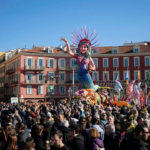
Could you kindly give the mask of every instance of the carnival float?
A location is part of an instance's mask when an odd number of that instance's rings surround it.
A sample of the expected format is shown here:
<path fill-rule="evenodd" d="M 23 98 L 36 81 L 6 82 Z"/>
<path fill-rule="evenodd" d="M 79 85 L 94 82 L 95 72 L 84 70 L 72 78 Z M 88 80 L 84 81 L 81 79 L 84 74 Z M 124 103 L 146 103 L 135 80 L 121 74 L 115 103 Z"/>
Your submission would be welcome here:
<path fill-rule="evenodd" d="M 75 45 L 78 52 L 79 53 L 75 54 L 71 51 L 68 41 L 64 38 L 60 39 L 66 43 L 66 45 L 68 54 L 72 57 L 76 59 L 76 63 L 79 67 L 78 71 L 77 72 L 77 78 L 82 88 L 78 91 L 74 95 L 76 99 L 80 99 L 81 101 L 85 101 L 93 105 L 99 105 L 101 104 L 105 106 L 109 103 L 120 106 L 126 105 L 126 106 L 131 102 L 135 102 L 133 103 L 138 104 L 142 103 L 140 101 L 143 97 L 143 92 L 140 86 L 141 83 L 135 84 L 135 80 L 134 80 L 128 84 L 125 90 L 126 94 L 125 98 L 123 100 L 119 101 L 120 95 L 120 91 L 124 89 L 123 88 L 121 84 L 116 78 L 115 83 L 113 90 L 114 92 L 114 99 L 110 99 L 109 95 L 108 94 L 107 88 L 112 88 L 110 87 L 103 87 L 103 88 L 97 85 L 94 85 L 93 81 L 91 77 L 90 73 L 96 69 L 95 65 L 91 56 L 92 49 L 93 50 L 97 50 L 96 48 L 101 44 L 96 45 L 97 41 L 96 38 L 98 34 L 98 33 L 94 36 L 95 31 L 90 35 L 89 36 L 89 31 L 90 30 L 86 31 L 86 26 L 85 29 L 82 28 L 80 33 L 79 28 L 77 32 L 72 33 L 72 39 L 71 44 Z"/>

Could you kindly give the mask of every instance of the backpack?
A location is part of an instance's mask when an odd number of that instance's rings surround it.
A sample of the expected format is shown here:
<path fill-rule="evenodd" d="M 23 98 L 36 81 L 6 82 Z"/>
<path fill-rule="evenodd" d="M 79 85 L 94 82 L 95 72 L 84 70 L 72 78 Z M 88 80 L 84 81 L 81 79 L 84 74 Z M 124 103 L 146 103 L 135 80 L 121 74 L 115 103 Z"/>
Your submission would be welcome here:
<path fill-rule="evenodd" d="M 99 147 L 96 143 L 95 145 L 97 146 L 97 150 L 105 150 L 105 148 L 103 148 Z"/>

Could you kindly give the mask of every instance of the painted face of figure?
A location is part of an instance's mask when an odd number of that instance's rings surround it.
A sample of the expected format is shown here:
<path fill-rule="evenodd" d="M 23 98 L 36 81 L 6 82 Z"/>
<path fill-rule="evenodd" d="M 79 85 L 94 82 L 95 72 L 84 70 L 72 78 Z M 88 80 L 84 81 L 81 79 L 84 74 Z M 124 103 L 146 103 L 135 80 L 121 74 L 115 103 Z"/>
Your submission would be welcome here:
<path fill-rule="evenodd" d="M 88 45 L 81 45 L 80 48 L 80 52 L 84 54 L 85 53 L 86 53 L 88 49 L 87 46 Z"/>

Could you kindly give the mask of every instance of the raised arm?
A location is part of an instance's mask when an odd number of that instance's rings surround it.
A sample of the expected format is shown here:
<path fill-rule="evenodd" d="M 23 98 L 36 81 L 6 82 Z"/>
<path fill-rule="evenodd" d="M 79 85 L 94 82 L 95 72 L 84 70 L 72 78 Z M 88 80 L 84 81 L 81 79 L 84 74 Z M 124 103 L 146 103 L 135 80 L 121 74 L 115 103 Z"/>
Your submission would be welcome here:
<path fill-rule="evenodd" d="M 92 57 L 90 59 L 89 66 L 89 70 L 92 71 L 96 70 L 95 64 L 94 63 Z"/>
<path fill-rule="evenodd" d="M 70 47 L 67 40 L 66 39 L 62 37 L 61 40 L 65 42 L 67 47 L 67 51 L 70 56 L 76 58 L 76 60 L 78 56 L 76 54 L 72 53 L 72 50 L 71 52 Z"/>

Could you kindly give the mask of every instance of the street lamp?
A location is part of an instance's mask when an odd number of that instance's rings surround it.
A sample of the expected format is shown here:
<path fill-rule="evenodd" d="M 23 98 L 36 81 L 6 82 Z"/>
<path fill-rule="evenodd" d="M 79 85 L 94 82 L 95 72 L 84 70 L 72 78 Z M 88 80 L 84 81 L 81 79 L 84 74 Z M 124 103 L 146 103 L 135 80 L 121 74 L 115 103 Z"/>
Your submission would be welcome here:
<path fill-rule="evenodd" d="M 68 90 L 69 102 L 71 101 L 71 97 L 73 90 L 72 92 L 71 86 Z"/>
<path fill-rule="evenodd" d="M 45 81 L 50 81 L 49 85 L 48 89 L 49 87 L 49 93 L 50 99 L 51 101 L 53 94 L 54 96 L 54 82 L 52 82 L 56 80 L 56 85 L 57 83 L 57 78 L 58 80 L 60 76 L 58 75 L 55 76 L 42 76 L 47 80 Z"/>

